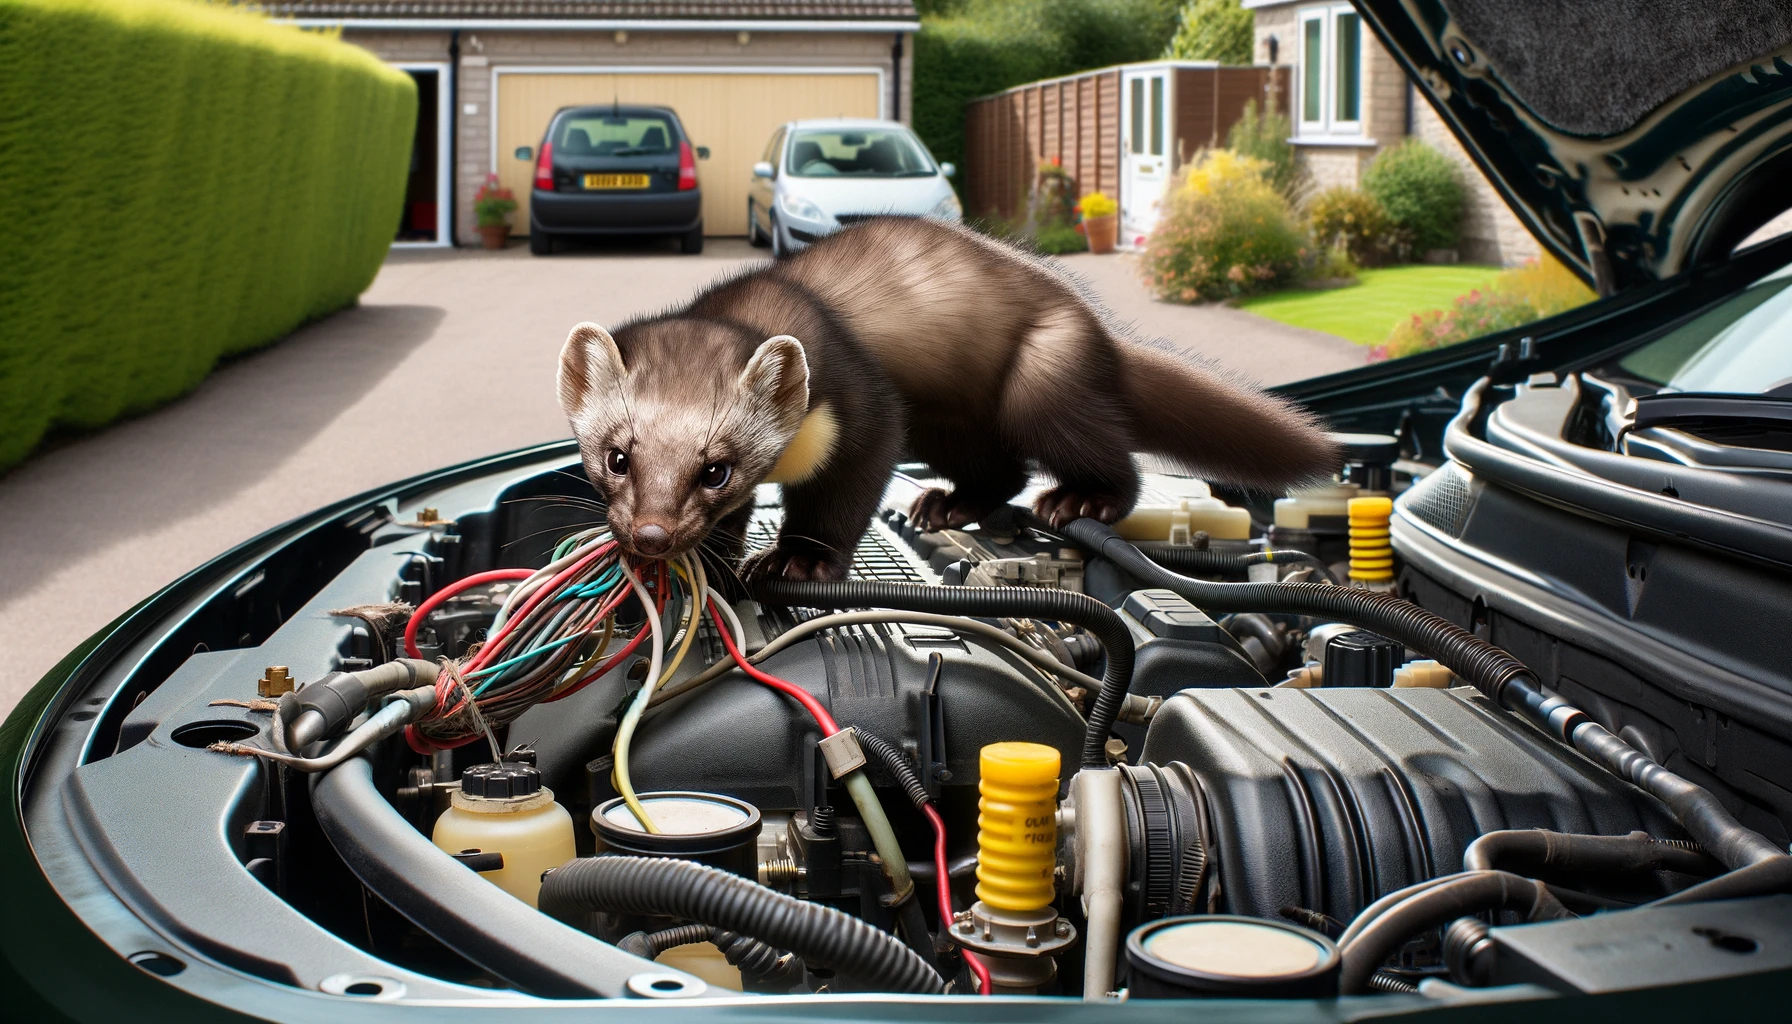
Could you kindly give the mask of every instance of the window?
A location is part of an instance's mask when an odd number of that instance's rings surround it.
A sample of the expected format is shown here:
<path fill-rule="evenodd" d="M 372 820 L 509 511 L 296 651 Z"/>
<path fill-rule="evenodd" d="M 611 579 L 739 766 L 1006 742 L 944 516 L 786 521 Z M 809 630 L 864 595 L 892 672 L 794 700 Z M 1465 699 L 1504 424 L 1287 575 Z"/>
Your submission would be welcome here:
<path fill-rule="evenodd" d="M 1362 128 L 1363 79 L 1363 29 L 1360 15 L 1346 5 L 1302 10 L 1300 17 L 1299 117 L 1298 128 L 1300 136 L 1360 136 Z"/>
<path fill-rule="evenodd" d="M 580 112 L 568 116 L 562 123 L 559 137 L 555 144 L 555 155 L 593 155 L 616 156 L 643 155 L 670 152 L 679 138 L 669 119 L 656 115 L 624 114 L 620 115 Z"/>
<path fill-rule="evenodd" d="M 1144 80 L 1136 78 L 1130 82 L 1131 116 L 1130 147 L 1133 154 L 1140 154 L 1144 153 L 1145 136 Z"/>
<path fill-rule="evenodd" d="M 907 130 L 871 128 L 867 129 L 812 129 L 793 133 L 788 170 L 797 177 L 840 177 L 879 178 L 932 176 L 937 172 Z"/>
<path fill-rule="evenodd" d="M 1164 152 L 1163 112 L 1164 102 L 1165 80 L 1163 76 L 1154 76 L 1151 80 L 1150 129 L 1150 153 L 1154 156 L 1161 156 Z"/>

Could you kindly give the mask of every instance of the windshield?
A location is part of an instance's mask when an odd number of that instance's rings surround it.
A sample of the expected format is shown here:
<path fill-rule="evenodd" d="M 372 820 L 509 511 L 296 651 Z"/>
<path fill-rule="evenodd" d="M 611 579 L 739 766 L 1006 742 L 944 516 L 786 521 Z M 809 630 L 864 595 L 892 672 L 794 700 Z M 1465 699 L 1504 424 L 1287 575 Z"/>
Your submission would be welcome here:
<path fill-rule="evenodd" d="M 554 141 L 556 155 L 584 155 L 617 156 L 658 154 L 670 152 L 676 138 L 671 122 L 666 116 L 654 114 L 629 114 L 615 115 L 592 112 L 569 115 L 562 123 L 558 136 Z"/>
<path fill-rule="evenodd" d="M 1755 283 L 1746 290 L 1624 358 L 1619 364 L 1625 371 L 1676 392 L 1712 392 L 1742 394 L 1792 395 L 1792 348 L 1787 336 L 1792 330 L 1792 267 L 1785 267 Z"/>
<path fill-rule="evenodd" d="M 879 178 L 930 176 L 936 173 L 932 163 L 908 133 L 898 129 L 810 129 L 793 132 L 789 153 L 788 172 L 797 177 L 834 177 Z"/>

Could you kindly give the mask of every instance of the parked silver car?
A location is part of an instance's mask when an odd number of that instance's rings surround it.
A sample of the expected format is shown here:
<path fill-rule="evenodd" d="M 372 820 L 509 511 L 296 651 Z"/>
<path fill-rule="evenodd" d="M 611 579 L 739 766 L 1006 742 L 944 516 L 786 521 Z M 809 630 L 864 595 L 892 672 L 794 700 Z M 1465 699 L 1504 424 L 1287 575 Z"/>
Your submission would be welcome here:
<path fill-rule="evenodd" d="M 917 136 L 899 122 L 862 119 L 828 119 L 789 122 L 773 133 L 761 161 L 754 165 L 748 200 L 748 235 L 754 245 L 770 244 L 775 256 L 782 256 L 853 223 L 880 215 L 929 216 L 956 222 L 962 219 L 962 208 L 948 180 L 956 171 L 951 163 L 938 163 Z"/>

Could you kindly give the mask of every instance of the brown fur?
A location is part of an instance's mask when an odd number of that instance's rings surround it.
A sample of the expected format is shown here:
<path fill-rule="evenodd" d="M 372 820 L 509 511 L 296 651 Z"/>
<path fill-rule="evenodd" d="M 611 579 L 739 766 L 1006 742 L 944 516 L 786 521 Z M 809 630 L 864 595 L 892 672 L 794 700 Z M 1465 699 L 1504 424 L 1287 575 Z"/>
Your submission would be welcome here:
<path fill-rule="evenodd" d="M 626 547 L 643 522 L 672 532 L 674 553 L 690 549 L 714 532 L 736 551 L 754 489 L 789 444 L 807 412 L 825 407 L 839 425 L 834 450 L 812 476 L 785 487 L 785 522 L 777 547 L 756 557 L 755 571 L 794 579 L 841 576 L 904 446 L 957 485 L 924 495 L 912 512 L 929 528 L 967 525 L 1008 501 L 1037 466 L 1058 483 L 1037 502 L 1041 514 L 1058 523 L 1083 515 L 1111 522 L 1130 511 L 1139 490 L 1132 452 L 1156 452 L 1211 478 L 1244 485 L 1276 487 L 1325 474 L 1336 466 L 1337 451 L 1306 412 L 1167 351 L 1123 338 L 1075 286 L 1047 264 L 965 229 L 928 220 L 886 218 L 829 236 L 795 257 L 716 284 L 682 310 L 625 324 L 612 340 L 593 324 L 577 327 L 564 350 L 559 390 L 594 483 L 610 502 L 612 527 Z M 732 480 L 720 490 L 699 486 L 698 473 L 716 460 L 733 463 Z M 618 477 L 604 466 L 610 449 L 628 452 L 629 472 Z"/>

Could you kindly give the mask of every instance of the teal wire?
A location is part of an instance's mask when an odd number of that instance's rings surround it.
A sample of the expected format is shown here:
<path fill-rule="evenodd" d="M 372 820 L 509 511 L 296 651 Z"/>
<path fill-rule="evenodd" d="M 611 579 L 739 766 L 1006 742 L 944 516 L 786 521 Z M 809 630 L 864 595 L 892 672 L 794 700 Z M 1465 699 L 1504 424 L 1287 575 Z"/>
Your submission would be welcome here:
<path fill-rule="evenodd" d="M 486 667 L 469 674 L 467 678 L 481 678 L 501 671 L 511 666 L 563 645 L 583 638 L 586 634 L 581 632 L 547 643 L 495 665 Z M 476 696 L 484 692 L 491 679 L 483 682 L 474 691 Z"/>

